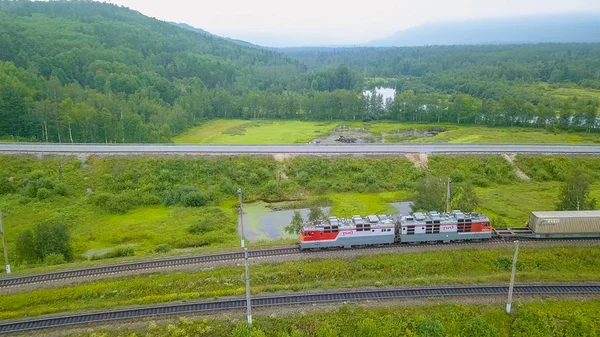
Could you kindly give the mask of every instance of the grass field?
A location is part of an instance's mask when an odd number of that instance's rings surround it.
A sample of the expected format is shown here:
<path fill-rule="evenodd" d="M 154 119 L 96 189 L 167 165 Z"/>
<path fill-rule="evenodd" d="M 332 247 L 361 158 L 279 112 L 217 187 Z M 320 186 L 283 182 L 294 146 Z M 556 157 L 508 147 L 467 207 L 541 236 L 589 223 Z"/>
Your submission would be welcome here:
<path fill-rule="evenodd" d="M 306 143 L 320 136 L 329 134 L 336 126 L 345 125 L 354 128 L 365 129 L 375 140 L 383 134 L 386 143 L 486 143 L 600 143 L 600 134 L 596 133 L 574 132 L 552 132 L 541 129 L 516 127 L 512 128 L 505 127 L 467 126 L 448 124 L 412 124 L 383 122 L 373 123 L 351 122 L 333 122 L 273 121 L 218 120 L 212 120 L 181 135 L 174 138 L 175 143 L 228 144 L 283 144 Z M 447 130 L 433 137 L 425 137 L 418 132 L 432 128 L 443 128 Z M 415 132 L 414 136 L 409 134 Z"/>
<path fill-rule="evenodd" d="M 281 291 L 293 291 L 373 286 L 395 286 L 505 282 L 510 276 L 512 249 L 509 244 L 508 248 L 489 250 L 466 250 L 360 256 L 352 258 L 320 259 L 256 265 L 252 265 L 252 293 L 257 294 Z M 159 273 L 102 280 L 44 289 L 0 295 L 0 319 L 7 319 L 53 313 L 165 302 L 215 298 L 243 294 L 245 290 L 240 267 L 210 269 L 197 272 Z M 522 249 L 519 258 L 517 282 L 538 281 L 596 281 L 600 271 L 600 250 L 596 247 L 564 248 Z"/>
<path fill-rule="evenodd" d="M 213 120 L 190 130 L 184 134 L 174 138 L 174 143 L 194 143 L 235 144 L 283 144 L 306 143 L 322 135 L 327 134 L 337 125 L 336 123 L 320 122 L 286 121 L 258 121 L 236 120 Z"/>
<path fill-rule="evenodd" d="M 511 315 L 504 312 L 504 304 L 462 304 L 449 300 L 433 303 L 406 305 L 394 304 L 385 306 L 374 306 L 370 304 L 348 304 L 336 309 L 330 308 L 319 308 L 312 310 L 265 314 L 255 314 L 252 327 L 247 325 L 241 314 L 230 317 L 218 317 L 199 320 L 182 317 L 137 324 L 129 327 L 88 327 L 85 333 L 80 330 L 79 336 L 90 337 L 123 337 L 142 336 L 151 337 L 174 336 L 184 337 L 193 336 L 223 336 L 244 337 L 248 336 L 291 337 L 331 337 L 335 336 L 354 337 L 390 337 L 394 336 L 423 337 L 457 336 L 468 337 L 544 337 L 552 336 L 571 337 L 594 337 L 600 329 L 600 299 L 578 300 L 547 300 L 541 301 L 516 302 Z"/>
<path fill-rule="evenodd" d="M 14 185 L 23 183 L 32 172 L 43 171 L 48 180 L 58 181 L 57 158 L 38 159 L 31 157 L 5 156 L 0 164 L 0 183 L 14 176 L 16 184 L 0 185 L 13 191 L 0 196 L 0 208 L 3 212 L 11 263 L 16 274 L 115 262 L 87 260 L 122 247 L 134 248 L 135 257 L 123 257 L 117 261 L 172 255 L 204 253 L 235 249 L 238 245 L 235 187 L 243 183 L 248 211 L 258 208 L 251 216 L 260 223 L 271 208 L 285 210 L 308 207 L 314 202 L 331 207 L 330 214 L 341 217 L 396 212 L 389 202 L 410 201 L 412 188 L 423 172 L 404 158 L 367 159 L 298 157 L 279 162 L 269 157 L 203 158 L 174 159 L 154 158 L 90 158 L 83 167 L 77 158 L 63 160 L 63 175 L 69 191 L 67 196 L 55 195 L 45 198 L 27 196 L 26 191 Z M 524 182 L 515 177 L 514 170 L 507 161 L 499 157 L 455 156 L 430 156 L 428 170 L 434 176 L 451 177 L 456 182 L 467 181 L 473 184 L 480 200 L 478 210 L 489 215 L 496 226 L 521 226 L 527 221 L 530 211 L 554 210 L 562 181 L 576 167 L 582 167 L 595 180 L 591 187 L 591 195 L 600 203 L 599 159 L 594 157 L 574 157 L 548 156 L 517 157 L 516 162 L 533 180 Z M 66 224 L 69 228 L 75 261 L 64 265 L 44 266 L 44 261 L 31 265 L 18 264 L 15 257 L 16 238 L 23 230 L 32 229 L 45 222 Z M 202 173 L 207 164 L 216 171 L 211 177 L 213 201 L 204 207 L 164 206 L 160 198 L 164 192 L 184 186 L 197 187 L 201 192 L 206 190 L 206 175 Z M 145 191 L 156 191 L 152 204 L 137 204 L 125 211 L 116 213 L 99 206 L 85 193 L 88 185 L 97 193 L 131 193 L 136 198 Z M 257 230 L 256 242 L 251 243 L 252 248 L 294 243 L 294 238 L 272 241 L 273 235 L 261 235 L 262 227 L 249 221 L 249 229 Z M 286 221 L 270 221 L 268 232 L 280 237 Z M 274 192 L 283 202 L 272 205 L 259 201 Z M 168 253 L 155 253 L 156 246 L 167 244 L 172 250 Z M 278 179 L 274 172 L 284 171 L 287 177 Z M 190 231 L 195 226 L 202 226 L 200 232 Z"/>

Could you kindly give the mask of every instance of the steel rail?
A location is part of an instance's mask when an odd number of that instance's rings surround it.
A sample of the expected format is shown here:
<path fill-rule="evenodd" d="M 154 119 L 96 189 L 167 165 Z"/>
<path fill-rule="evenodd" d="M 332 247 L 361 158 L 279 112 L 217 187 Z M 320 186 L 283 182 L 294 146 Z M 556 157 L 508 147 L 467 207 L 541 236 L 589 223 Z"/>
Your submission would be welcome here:
<path fill-rule="evenodd" d="M 76 269 L 4 278 L 0 278 L 0 289 L 71 279 L 108 275 L 130 272 L 159 270 L 171 267 L 177 267 L 194 265 L 213 262 L 243 259 L 243 252 L 227 252 L 215 254 L 198 255 L 149 260 Z M 391 245 L 382 245 L 355 247 L 351 250 L 359 250 L 381 249 L 397 247 L 405 247 L 409 249 L 417 249 L 425 247 L 445 246 L 463 246 L 467 247 L 481 244 L 500 243 L 509 243 L 518 238 L 523 243 L 571 242 L 579 242 L 600 241 L 600 238 L 582 238 L 540 239 L 503 236 L 498 236 L 490 240 L 484 241 L 471 241 L 446 243 L 436 242 L 428 242 L 412 244 L 395 243 Z M 315 251 L 300 251 L 298 247 L 282 247 L 278 248 L 249 251 L 249 257 L 254 258 L 269 257 L 305 253 L 312 253 L 325 254 L 329 252 L 348 250 L 344 248 L 331 248 Z"/>
<path fill-rule="evenodd" d="M 226 253 L 189 256 L 150 260 L 85 268 L 61 271 L 28 275 L 8 278 L 0 278 L 0 288 L 61 280 L 73 278 L 87 277 L 136 271 L 158 269 L 220 261 L 243 259 L 244 255 L 243 252 L 230 252 Z M 285 247 L 270 249 L 249 251 L 250 257 L 276 256 L 300 252 L 297 247 Z"/>
<path fill-rule="evenodd" d="M 246 308 L 246 299 L 241 297 L 232 299 L 212 301 L 202 301 L 180 304 L 166 304 L 99 312 L 75 314 L 51 317 L 43 317 L 14 321 L 0 322 L 0 333 L 10 333 L 61 327 L 126 319 L 136 319 L 153 316 L 170 316 Z M 403 288 L 368 290 L 341 290 L 312 293 L 272 296 L 256 296 L 251 301 L 253 307 L 260 307 L 337 302 L 407 298 L 439 297 L 454 296 L 478 296 L 505 295 L 508 291 L 508 286 L 489 286 L 420 287 L 416 288 Z M 514 286 L 514 293 L 518 295 L 526 295 L 547 294 L 551 295 L 578 294 L 600 294 L 600 283 L 580 283 L 576 284 L 540 284 L 518 285 Z"/>

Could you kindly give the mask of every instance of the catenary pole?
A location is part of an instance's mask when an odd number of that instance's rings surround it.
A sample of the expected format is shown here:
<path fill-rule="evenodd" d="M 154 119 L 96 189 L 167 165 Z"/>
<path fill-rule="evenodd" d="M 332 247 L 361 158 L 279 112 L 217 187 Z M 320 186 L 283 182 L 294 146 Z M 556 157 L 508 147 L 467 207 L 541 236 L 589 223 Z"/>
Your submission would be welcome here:
<path fill-rule="evenodd" d="M 8 258 L 8 249 L 6 243 L 5 234 L 3 226 L 3 222 L 2 213 L 0 210 L 0 234 L 2 237 L 2 243 L 3 247 L 5 264 L 6 268 L 6 273 L 10 275 L 11 271 Z"/>
<path fill-rule="evenodd" d="M 251 302 L 250 293 L 250 281 L 248 261 L 248 250 L 245 246 L 245 236 L 243 220 L 243 215 L 242 192 L 238 187 L 239 216 L 240 223 L 242 240 L 241 238 L 241 246 L 244 250 L 245 270 L 246 291 L 247 313 L 248 324 L 252 324 Z"/>
<path fill-rule="evenodd" d="M 450 208 L 451 190 L 451 178 L 449 177 L 447 181 L 447 188 L 446 205 L 446 212 L 448 213 L 450 212 Z"/>
<path fill-rule="evenodd" d="M 510 283 L 509 287 L 508 300 L 506 307 L 506 313 L 510 313 L 511 309 L 513 292 L 516 267 L 517 262 L 519 245 L 519 240 L 515 241 L 515 253 L 514 253 L 512 269 Z"/>

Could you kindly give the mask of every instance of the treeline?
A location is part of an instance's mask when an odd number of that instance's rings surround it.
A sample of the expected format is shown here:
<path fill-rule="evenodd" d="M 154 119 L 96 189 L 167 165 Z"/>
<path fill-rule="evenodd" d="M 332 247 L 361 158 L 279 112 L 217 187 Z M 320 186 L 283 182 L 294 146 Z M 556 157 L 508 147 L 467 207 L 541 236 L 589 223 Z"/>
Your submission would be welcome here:
<path fill-rule="evenodd" d="M 506 96 L 500 100 L 490 99 L 482 99 L 466 94 L 416 93 L 410 89 L 397 94 L 393 103 L 387 113 L 387 118 L 402 122 L 454 123 L 459 124 L 479 124 L 493 126 L 531 126 L 552 129 L 596 131 L 600 130 L 600 121 L 598 117 L 598 109 L 600 105 L 599 100 L 574 97 L 559 98 L 553 97 L 545 97 L 533 102 L 518 96 Z"/>
<path fill-rule="evenodd" d="M 450 46 L 407 47 L 387 48 L 298 48 L 278 49 L 283 53 L 303 63 L 311 70 L 318 69 L 342 63 L 353 69 L 358 69 L 367 77 L 393 78 L 422 77 L 431 74 L 447 73 L 467 69 L 481 78 L 492 80 L 502 80 L 526 82 L 541 82 L 557 83 L 566 82 L 577 83 L 590 88 L 600 88 L 600 44 L 533 44 L 527 45 Z"/>

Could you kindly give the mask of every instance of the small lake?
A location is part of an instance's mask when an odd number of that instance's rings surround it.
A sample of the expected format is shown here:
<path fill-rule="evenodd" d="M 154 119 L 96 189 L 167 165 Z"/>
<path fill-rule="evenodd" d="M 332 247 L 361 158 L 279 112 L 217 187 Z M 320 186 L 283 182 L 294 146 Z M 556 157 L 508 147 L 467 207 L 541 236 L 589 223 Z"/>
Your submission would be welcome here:
<path fill-rule="evenodd" d="M 385 102 L 389 97 L 393 101 L 395 97 L 396 91 L 394 88 L 384 87 L 378 87 L 374 89 L 376 93 L 383 96 L 383 101 Z M 371 93 L 371 90 L 366 90 L 362 92 L 365 97 L 370 97 Z"/>
<path fill-rule="evenodd" d="M 245 213 L 243 218 L 245 235 L 248 240 L 252 242 L 263 240 L 275 240 L 283 238 L 296 238 L 297 234 L 289 234 L 284 231 L 284 227 L 288 226 L 293 218 L 294 210 L 290 210 L 274 211 L 267 207 L 267 203 L 246 204 L 244 208 Z M 398 213 L 406 214 L 410 212 L 410 206 L 411 202 L 395 202 L 390 204 L 398 210 Z M 298 210 L 305 219 L 308 219 L 309 208 Z M 322 207 L 323 211 L 327 214 L 331 207 Z M 241 229 L 238 225 L 238 233 L 241 233 Z M 350 217 L 354 214 L 348 214 L 347 217 Z M 365 217 L 368 214 L 360 214 Z"/>

